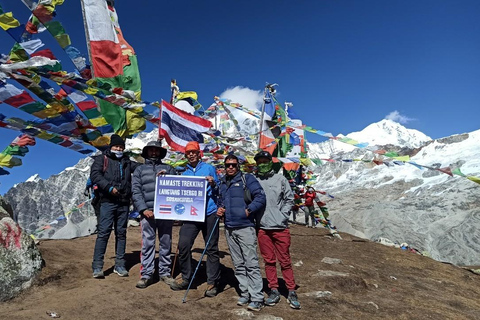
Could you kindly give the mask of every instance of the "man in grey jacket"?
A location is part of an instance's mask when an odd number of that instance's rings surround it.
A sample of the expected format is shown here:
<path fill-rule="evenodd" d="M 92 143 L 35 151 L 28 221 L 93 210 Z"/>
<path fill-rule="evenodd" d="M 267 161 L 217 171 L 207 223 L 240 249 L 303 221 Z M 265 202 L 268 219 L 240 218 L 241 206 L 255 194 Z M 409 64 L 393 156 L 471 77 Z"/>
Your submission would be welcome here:
<path fill-rule="evenodd" d="M 145 160 L 145 164 L 141 165 L 135 170 L 132 181 L 132 196 L 135 208 L 141 215 L 142 240 L 141 259 L 141 279 L 137 282 L 136 287 L 142 289 L 153 283 L 153 274 L 155 270 L 154 264 L 155 256 L 155 238 L 158 229 L 159 247 L 159 269 L 158 271 L 160 279 L 169 285 L 175 282 L 170 275 L 172 233 L 173 221 L 156 219 L 153 212 L 155 196 L 156 176 L 162 174 L 177 175 L 176 170 L 169 165 L 163 164 L 161 160 L 166 156 L 167 150 L 161 147 L 161 143 L 157 141 L 151 141 L 142 149 L 142 156 Z"/>
<path fill-rule="evenodd" d="M 271 154 L 266 151 L 261 151 L 254 156 L 257 166 L 256 176 L 266 195 L 266 206 L 264 211 L 257 217 L 259 221 L 258 239 L 259 248 L 265 263 L 265 271 L 269 287 L 271 290 L 268 297 L 265 301 L 265 305 L 270 306 L 277 304 L 280 300 L 280 294 L 278 290 L 278 283 L 276 265 L 276 261 L 279 261 L 283 277 L 289 292 L 287 299 L 291 307 L 295 309 L 300 309 L 300 304 L 295 291 L 296 287 L 289 250 L 291 242 L 291 238 L 288 226 L 289 211 L 293 204 L 294 196 L 288 181 L 282 174 L 275 174 L 272 168 L 273 164 Z"/>

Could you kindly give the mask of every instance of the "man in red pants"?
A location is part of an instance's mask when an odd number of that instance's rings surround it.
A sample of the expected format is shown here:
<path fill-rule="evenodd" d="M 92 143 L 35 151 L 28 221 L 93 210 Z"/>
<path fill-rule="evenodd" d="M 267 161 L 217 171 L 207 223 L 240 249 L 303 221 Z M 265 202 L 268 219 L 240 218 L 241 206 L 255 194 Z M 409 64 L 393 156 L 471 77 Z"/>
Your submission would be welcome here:
<path fill-rule="evenodd" d="M 257 166 L 256 176 L 266 195 L 267 203 L 264 212 L 257 216 L 258 236 L 258 242 L 261 254 L 265 263 L 265 271 L 270 291 L 268 298 L 265 301 L 265 305 L 270 306 L 277 304 L 280 300 L 280 294 L 278 290 L 278 283 L 276 265 L 277 259 L 280 265 L 283 277 L 289 292 L 287 300 L 292 308 L 297 309 L 301 308 L 295 289 L 296 287 L 289 250 L 291 242 L 291 238 L 288 226 L 289 210 L 292 209 L 294 196 L 288 181 L 283 175 L 275 173 L 272 168 L 273 164 L 271 154 L 265 151 L 261 151 L 254 156 Z"/>

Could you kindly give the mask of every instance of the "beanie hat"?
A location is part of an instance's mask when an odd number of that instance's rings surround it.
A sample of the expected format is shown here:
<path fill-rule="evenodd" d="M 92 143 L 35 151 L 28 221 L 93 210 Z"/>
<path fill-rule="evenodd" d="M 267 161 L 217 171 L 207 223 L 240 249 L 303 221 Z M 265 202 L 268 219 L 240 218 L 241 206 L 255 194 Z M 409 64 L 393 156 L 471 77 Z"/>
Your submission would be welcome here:
<path fill-rule="evenodd" d="M 121 146 L 125 147 L 125 142 L 119 135 L 115 134 L 113 134 L 110 138 L 110 143 L 109 145 L 110 147 L 115 146 Z"/>
<path fill-rule="evenodd" d="M 200 146 L 198 142 L 196 141 L 190 141 L 192 142 L 188 142 L 185 148 L 185 152 L 192 151 L 200 151 Z"/>

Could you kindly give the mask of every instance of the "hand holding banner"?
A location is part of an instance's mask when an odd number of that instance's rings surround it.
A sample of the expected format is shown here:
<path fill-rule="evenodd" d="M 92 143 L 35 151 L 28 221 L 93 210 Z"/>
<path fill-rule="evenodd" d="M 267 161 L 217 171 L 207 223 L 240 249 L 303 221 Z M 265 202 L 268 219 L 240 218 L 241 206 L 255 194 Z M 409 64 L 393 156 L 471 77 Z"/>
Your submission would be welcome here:
<path fill-rule="evenodd" d="M 207 181 L 204 177 L 164 175 L 166 176 L 157 176 L 156 183 L 154 206 L 154 211 L 155 219 L 190 221 L 204 222 L 205 216 L 205 209 Z"/>

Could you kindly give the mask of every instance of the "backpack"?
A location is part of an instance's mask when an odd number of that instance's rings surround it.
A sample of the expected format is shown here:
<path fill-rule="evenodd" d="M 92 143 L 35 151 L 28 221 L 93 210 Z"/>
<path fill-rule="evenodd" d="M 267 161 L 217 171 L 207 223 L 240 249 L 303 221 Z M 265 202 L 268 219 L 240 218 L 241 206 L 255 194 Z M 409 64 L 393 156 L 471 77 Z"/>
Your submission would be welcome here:
<path fill-rule="evenodd" d="M 247 187 L 246 184 L 246 179 L 243 173 L 241 173 L 241 177 L 243 184 L 244 196 L 244 200 L 247 205 L 251 203 L 253 201 L 252 196 L 250 191 Z"/>

